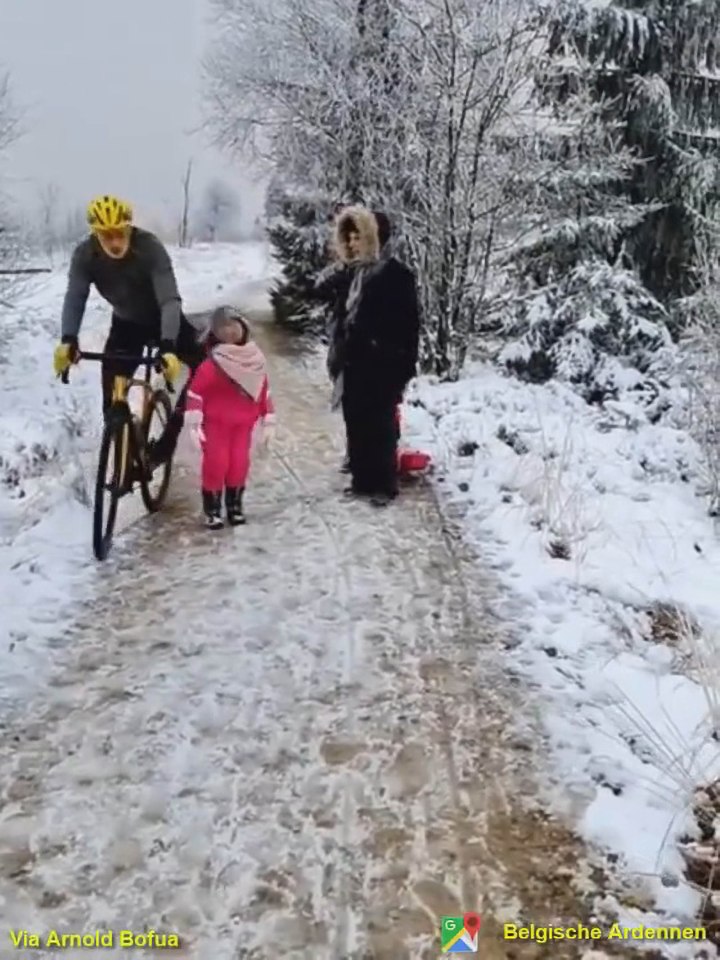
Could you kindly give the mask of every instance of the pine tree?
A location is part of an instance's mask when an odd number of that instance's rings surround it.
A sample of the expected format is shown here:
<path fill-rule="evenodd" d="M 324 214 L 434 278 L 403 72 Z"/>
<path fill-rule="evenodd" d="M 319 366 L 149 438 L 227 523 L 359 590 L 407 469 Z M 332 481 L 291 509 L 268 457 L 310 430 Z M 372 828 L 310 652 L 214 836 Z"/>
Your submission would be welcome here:
<path fill-rule="evenodd" d="M 617 0 L 609 6 L 589 6 L 577 0 L 566 0 L 555 21 L 548 52 L 552 65 L 540 81 L 547 102 L 563 102 L 589 74 L 595 96 L 606 104 L 607 121 L 621 126 L 626 143 L 643 157 L 625 191 L 632 202 L 649 204 L 648 212 L 634 230 L 626 250 L 648 288 L 664 300 L 691 292 L 699 284 L 695 268 L 698 250 L 717 243 L 717 232 L 711 224 L 719 201 L 720 172 L 717 127 L 720 116 L 720 77 L 717 60 L 720 37 L 720 0 Z"/>
<path fill-rule="evenodd" d="M 325 328 L 325 306 L 317 300 L 313 290 L 314 280 L 321 269 L 327 265 L 328 220 L 331 204 L 329 200 L 305 191 L 282 187 L 276 180 L 268 190 L 266 213 L 269 224 L 267 232 L 274 257 L 281 268 L 281 274 L 270 289 L 270 301 L 277 322 L 298 331 L 319 331 Z"/>
<path fill-rule="evenodd" d="M 514 244 L 509 254 L 512 303 L 502 307 L 502 331 L 508 342 L 498 357 L 508 370 L 528 381 L 543 382 L 555 378 L 572 385 L 588 402 L 598 403 L 630 396 L 641 403 L 650 417 L 665 409 L 664 378 L 671 341 L 667 326 L 668 313 L 643 285 L 638 275 L 620 265 L 628 238 L 647 215 L 648 207 L 630 202 L 624 190 L 633 177 L 637 161 L 634 153 L 620 142 L 615 130 L 605 122 L 603 106 L 579 88 L 558 107 L 556 119 L 538 133 L 533 129 L 507 148 L 517 151 L 523 159 L 512 158 L 517 173 L 507 187 L 526 208 L 527 237 Z"/>

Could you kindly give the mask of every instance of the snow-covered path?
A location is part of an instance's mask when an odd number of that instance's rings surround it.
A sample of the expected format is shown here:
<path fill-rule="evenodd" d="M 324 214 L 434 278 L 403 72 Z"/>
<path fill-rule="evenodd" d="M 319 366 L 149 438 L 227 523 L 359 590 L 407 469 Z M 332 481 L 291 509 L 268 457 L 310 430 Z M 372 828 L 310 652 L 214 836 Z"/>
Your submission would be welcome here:
<path fill-rule="evenodd" d="M 439 916 L 477 909 L 483 913 L 483 956 L 508 957 L 495 925 L 500 919 L 579 919 L 568 878 L 578 873 L 578 851 L 562 829 L 521 810 L 515 799 L 532 797 L 532 733 L 518 730 L 518 690 L 501 666 L 501 644 L 485 611 L 481 587 L 457 538 L 446 529 L 431 493 L 419 488 L 385 512 L 342 501 L 338 420 L 327 410 L 327 386 L 314 381 L 316 365 L 289 354 L 260 323 L 258 337 L 272 353 L 272 375 L 280 425 L 276 454 L 259 464 L 247 499 L 248 527 L 212 535 L 197 526 L 197 494 L 192 470 L 176 470 L 168 510 L 120 532 L 110 559 L 95 571 L 94 599 L 66 626 L 47 695 L 0 731 L 0 877 L 1 957 L 12 956 L 7 929 L 35 931 L 153 930 L 179 934 L 184 945 L 173 957 L 260 960 L 277 956 L 327 960 L 404 960 L 438 956 Z M 132 951 L 70 949 L 66 960 L 135 956 Z M 569 945 L 553 944 L 553 957 L 575 956 Z M 47 957 L 48 951 L 30 949 L 22 957 Z M 524 943 L 522 956 L 537 956 L 533 944 Z"/>

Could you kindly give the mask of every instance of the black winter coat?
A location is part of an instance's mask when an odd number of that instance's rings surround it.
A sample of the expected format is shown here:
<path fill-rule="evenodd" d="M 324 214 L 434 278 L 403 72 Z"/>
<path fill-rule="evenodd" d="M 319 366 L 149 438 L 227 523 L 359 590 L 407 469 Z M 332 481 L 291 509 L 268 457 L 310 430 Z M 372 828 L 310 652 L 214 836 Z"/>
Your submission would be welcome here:
<path fill-rule="evenodd" d="M 393 257 L 379 261 L 368 269 L 363 279 L 361 291 L 350 316 L 346 318 L 346 389 L 350 389 L 353 381 L 376 396 L 399 400 L 408 383 L 416 374 L 419 348 L 420 312 L 415 276 L 410 268 Z"/>
<path fill-rule="evenodd" d="M 335 264 L 320 273 L 314 287 L 316 295 L 330 306 L 330 318 L 327 331 L 329 342 L 327 360 L 328 375 L 334 380 L 338 377 L 344 366 L 345 326 L 347 314 L 346 303 L 354 272 L 354 268 L 346 264 Z"/>

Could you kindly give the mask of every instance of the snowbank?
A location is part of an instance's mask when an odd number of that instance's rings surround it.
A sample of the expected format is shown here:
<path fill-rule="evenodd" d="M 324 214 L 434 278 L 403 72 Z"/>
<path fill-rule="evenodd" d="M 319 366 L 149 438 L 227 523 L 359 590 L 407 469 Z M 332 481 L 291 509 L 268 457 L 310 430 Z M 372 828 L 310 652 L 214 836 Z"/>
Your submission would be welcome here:
<path fill-rule="evenodd" d="M 607 850 L 650 904 L 670 918 L 687 919 L 698 909 L 699 897 L 683 880 L 683 864 L 674 842 L 683 832 L 693 832 L 689 808 L 692 786 L 712 778 L 720 767 L 711 714 L 697 668 L 702 642 L 711 644 L 720 626 L 720 552 L 704 502 L 695 492 L 700 473 L 700 452 L 684 432 L 667 426 L 649 424 L 639 409 L 625 403 L 608 403 L 605 410 L 589 406 L 566 386 L 553 382 L 539 387 L 521 383 L 481 364 L 458 384 L 419 383 L 407 412 L 409 434 L 433 450 L 441 466 L 441 488 L 466 516 L 467 532 L 504 586 L 498 612 L 516 627 L 507 661 L 537 690 L 554 764 L 552 788 L 555 806 L 577 819 L 581 834 Z"/>
<path fill-rule="evenodd" d="M 3 614 L 0 629 L 0 710 L 29 692 L 31 682 L 41 680 L 49 649 L 62 642 L 63 620 L 98 571 L 91 553 L 91 524 L 90 501 L 100 429 L 99 370 L 96 364 L 79 365 L 73 372 L 70 386 L 63 386 L 52 377 L 52 354 L 56 340 L 67 269 L 64 265 L 26 285 L 14 311 L 0 306 L 0 484 L 0 561 Z M 253 307 L 262 298 L 271 269 L 265 243 L 204 245 L 172 251 L 186 312 L 210 308 L 228 298 Z M 108 325 L 108 306 L 92 293 L 83 328 L 82 344 L 89 349 L 101 349 Z"/>

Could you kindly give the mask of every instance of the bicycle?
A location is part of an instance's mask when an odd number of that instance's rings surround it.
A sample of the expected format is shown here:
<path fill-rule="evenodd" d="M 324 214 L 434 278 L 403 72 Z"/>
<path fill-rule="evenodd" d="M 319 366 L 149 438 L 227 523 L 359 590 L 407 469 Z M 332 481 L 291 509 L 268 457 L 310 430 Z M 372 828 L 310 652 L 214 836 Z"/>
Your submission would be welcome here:
<path fill-rule="evenodd" d="M 162 426 L 166 426 L 172 410 L 169 394 L 175 391 L 166 378 L 164 389 L 151 385 L 151 371 L 161 371 L 161 360 L 147 346 L 139 358 L 128 355 L 91 352 L 81 352 L 76 360 L 123 362 L 145 368 L 144 379 L 115 375 L 113 382 L 111 406 L 106 417 L 100 448 L 95 491 L 93 521 L 93 548 L 95 557 L 101 561 L 107 558 L 111 547 L 120 498 L 132 492 L 135 482 L 139 481 L 142 498 L 148 512 L 155 513 L 161 508 L 167 493 L 171 475 L 172 457 L 154 470 L 149 465 L 150 432 L 154 414 L 158 413 Z M 131 410 L 128 399 L 129 391 L 135 385 L 143 390 L 142 412 L 139 417 Z M 163 472 L 157 493 L 151 489 L 151 482 L 157 469 Z M 69 383 L 69 370 L 62 374 L 62 383 Z M 108 468 L 112 453 L 112 467 L 108 481 Z"/>

